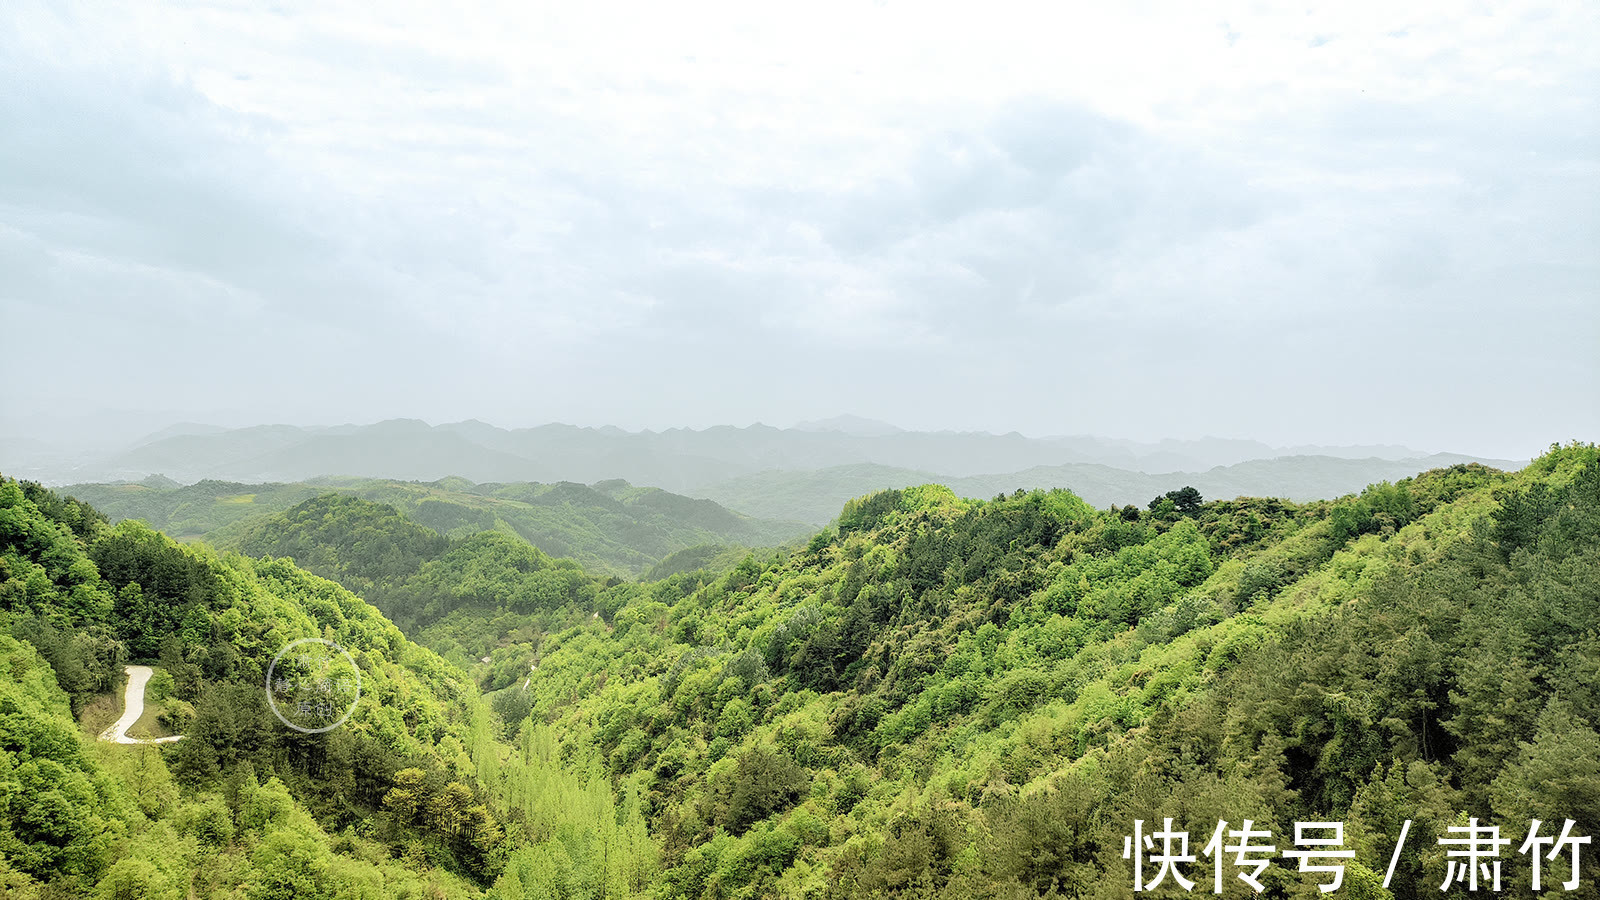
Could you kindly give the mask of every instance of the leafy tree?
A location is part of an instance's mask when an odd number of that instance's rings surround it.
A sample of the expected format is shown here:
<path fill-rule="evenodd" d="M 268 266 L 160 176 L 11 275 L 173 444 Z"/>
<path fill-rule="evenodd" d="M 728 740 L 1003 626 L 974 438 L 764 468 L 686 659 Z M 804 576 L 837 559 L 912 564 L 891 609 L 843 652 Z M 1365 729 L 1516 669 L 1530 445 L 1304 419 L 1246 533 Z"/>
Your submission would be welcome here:
<path fill-rule="evenodd" d="M 1191 516 L 1201 512 L 1203 501 L 1200 492 L 1192 486 L 1186 486 L 1180 489 L 1170 491 L 1152 500 L 1148 505 L 1151 510 L 1159 511 L 1164 501 L 1170 501 L 1173 509 L 1180 515 Z"/>

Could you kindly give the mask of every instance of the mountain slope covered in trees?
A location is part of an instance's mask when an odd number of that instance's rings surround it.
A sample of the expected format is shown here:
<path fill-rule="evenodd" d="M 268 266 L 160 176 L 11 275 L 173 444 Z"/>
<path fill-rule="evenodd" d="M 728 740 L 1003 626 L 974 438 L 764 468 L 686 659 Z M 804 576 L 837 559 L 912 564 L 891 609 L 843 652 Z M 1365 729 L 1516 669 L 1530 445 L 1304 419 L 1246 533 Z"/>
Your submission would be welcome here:
<path fill-rule="evenodd" d="M 1134 822 L 1169 818 L 1194 833 L 1194 851 L 1218 820 L 1252 820 L 1284 847 L 1297 820 L 1344 822 L 1350 850 L 1342 895 L 1355 897 L 1434 897 L 1446 871 L 1438 839 L 1473 816 L 1500 825 L 1516 846 L 1532 818 L 1600 831 L 1600 450 L 1586 444 L 1555 449 L 1516 474 L 1469 464 L 1440 469 L 1333 501 L 1200 501 L 1192 493 L 1099 511 L 1066 490 L 963 500 L 946 488 L 928 486 L 870 494 L 852 502 L 801 550 L 749 557 L 729 569 L 693 568 L 694 559 L 659 582 L 616 582 L 482 534 L 423 564 L 437 567 L 426 595 L 447 598 L 413 637 L 424 643 L 490 642 L 492 662 L 476 672 L 493 716 L 465 696 L 441 703 L 443 724 L 423 718 L 418 771 L 429 773 L 427 743 L 445 774 L 423 778 L 397 769 L 376 809 L 360 806 L 359 790 L 301 787 L 291 762 L 274 763 L 280 781 L 327 837 L 328 860 L 343 855 L 455 881 L 440 888 L 508 898 L 652 896 L 662 898 L 832 897 L 1134 897 L 1132 864 L 1121 856 Z M 87 660 L 110 639 L 134 646 L 145 632 L 131 613 L 71 621 L 75 609 L 97 610 L 89 569 L 13 541 L 4 596 L 10 611 L 28 591 L 50 591 L 69 619 L 60 634 Z M 357 608 L 354 598 L 281 562 L 181 548 L 125 522 L 111 546 L 165 546 L 212 570 L 250 572 L 309 610 Z M 484 869 L 427 811 L 451 782 L 477 799 L 506 836 Z M 89 548 L 88 566 L 107 538 L 92 511 L 36 490 L 58 536 Z M 233 835 L 213 845 L 245 886 L 250 866 L 275 860 L 235 818 Z M 1299 873 L 1281 857 L 1262 876 L 1265 897 L 1317 897 L 1325 876 Z M 308 552 L 352 577 L 361 544 L 301 531 Z M 1506 891 L 1527 896 L 1527 859 L 1506 852 Z M 1404 820 L 1413 821 L 1388 890 L 1379 887 Z M 182 787 L 200 750 L 165 750 Z M 12 877 L 53 870 L 3 847 Z M 218 750 L 214 777 L 226 805 L 226 774 L 241 767 Z M 205 651 L 170 666 L 240 666 Z M 364 510 L 397 536 L 416 525 Z M 346 843 L 340 817 L 370 809 Z M 1565 897 L 1600 897 L 1589 874 Z M 1546 880 L 1567 877 L 1561 860 L 1546 863 Z M 1188 869 L 1209 890 L 1209 865 Z M 1224 866 L 1233 895 L 1249 895 Z M 565 592 L 536 587 L 559 576 Z"/>
<path fill-rule="evenodd" d="M 1576 821 L 1580 835 L 1600 830 L 1600 653 L 1600 456 L 1592 446 L 1550 452 L 1515 476 L 1467 465 L 1440 470 L 1333 502 L 1225 501 L 1182 515 L 1168 499 L 1147 510 L 1095 511 L 1065 492 L 1032 492 L 978 504 L 935 487 L 884 493 L 847 505 L 837 529 L 783 562 L 746 564 L 681 596 L 669 586 L 634 586 L 605 621 L 545 640 L 530 688 L 533 717 L 594 741 L 619 776 L 649 772 L 648 800 L 662 844 L 666 897 L 804 896 L 1132 897 L 1132 873 L 1120 850 L 1135 821 L 1172 818 L 1197 830 L 1249 818 L 1284 836 L 1294 821 L 1345 821 L 1356 856 L 1345 882 L 1349 896 L 1387 896 L 1377 885 L 1402 819 L 1415 820 L 1391 895 L 1432 896 L 1443 878 L 1443 829 L 1477 815 L 1521 836 L 1531 818 Z M 1316 879 L 1281 865 L 1269 870 L 1267 896 L 1317 896 Z M 1511 889 L 1526 890 L 1527 867 L 1507 863 Z M 1570 896 L 1597 896 L 1592 879 Z"/>
<path fill-rule="evenodd" d="M 701 545 L 774 546 L 809 534 L 811 527 L 797 523 L 751 518 L 703 499 L 695 499 L 617 480 L 592 484 L 476 484 L 457 477 L 426 484 L 363 478 L 322 480 L 315 483 L 249 484 L 208 480 L 185 486 L 163 479 L 138 483 L 70 485 L 61 491 L 90 503 L 116 521 L 136 517 L 179 539 L 199 538 L 225 545 L 235 544 L 244 529 L 257 527 L 255 521 L 332 491 L 394 506 L 413 521 L 450 537 L 463 537 L 479 531 L 498 530 L 520 536 L 552 556 L 576 558 L 590 571 L 633 578 L 673 553 Z"/>
<path fill-rule="evenodd" d="M 729 571 L 680 571 L 657 583 L 609 584 L 573 575 L 579 591 L 532 617 L 496 600 L 457 608 L 417 635 L 426 642 L 471 636 L 496 647 L 480 678 L 511 735 L 553 727 L 561 752 L 591 753 L 638 795 L 660 847 L 662 897 L 818 896 L 1132 897 L 1132 874 L 1120 848 L 1134 821 L 1173 818 L 1197 830 L 1249 818 L 1286 837 L 1294 821 L 1344 821 L 1355 853 L 1344 889 L 1350 896 L 1430 897 L 1443 877 L 1443 830 L 1476 815 L 1516 832 L 1534 818 L 1600 829 L 1600 702 L 1595 696 L 1600 590 L 1600 455 L 1591 445 L 1552 450 L 1518 474 L 1459 464 L 1332 501 L 1239 500 L 1201 503 L 1179 491 L 1145 506 L 1096 510 L 1066 491 L 1032 491 L 972 502 L 938 486 L 883 492 L 847 503 L 836 524 L 799 552 L 745 560 Z M 1317 880 L 1280 863 L 1266 873 L 1267 896 L 1318 896 Z M 1377 887 L 1402 820 L 1414 823 L 1389 893 Z M 1525 889 L 1528 870 L 1508 861 L 1508 883 Z M 516 869 L 522 890 L 542 876 Z M 1571 896 L 1596 896 L 1590 881 Z"/>
<path fill-rule="evenodd" d="M 568 874 L 589 891 L 632 891 L 656 859 L 636 806 L 623 809 L 611 786 L 581 755 L 556 759 L 530 743 L 520 755 L 494 740 L 491 716 L 460 672 L 411 642 L 369 605 L 339 586 L 277 559 L 254 560 L 181 545 L 133 520 L 110 527 L 96 510 L 31 484 L 0 479 L 0 771 L 0 893 L 10 897 L 440 898 L 480 896 L 521 852 L 555 842 L 574 860 Z M 292 732 L 269 711 L 266 673 L 277 651 L 299 638 L 324 638 L 345 647 L 359 668 L 361 697 L 343 726 L 321 733 Z M 131 660 L 153 662 L 170 681 L 169 723 L 184 739 L 161 747 L 98 744 L 72 717 L 120 682 L 122 664 Z"/>

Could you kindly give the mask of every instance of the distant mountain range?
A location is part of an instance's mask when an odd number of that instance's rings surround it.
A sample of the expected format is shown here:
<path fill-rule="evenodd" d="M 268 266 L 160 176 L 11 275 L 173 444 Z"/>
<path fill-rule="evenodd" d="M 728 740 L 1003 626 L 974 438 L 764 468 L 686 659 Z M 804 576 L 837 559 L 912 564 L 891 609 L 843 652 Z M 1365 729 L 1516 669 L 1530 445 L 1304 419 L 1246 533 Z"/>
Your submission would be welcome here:
<path fill-rule="evenodd" d="M 1441 465 L 1477 460 L 1499 468 L 1520 468 L 1521 462 L 1451 454 L 1426 454 L 1399 446 L 1275 448 L 1256 441 L 1214 438 L 1143 443 L 1088 436 L 1027 437 L 1017 433 L 918 432 L 859 417 L 843 416 L 784 429 L 763 425 L 637 432 L 556 424 L 507 430 L 473 420 L 434 426 L 410 419 L 328 427 L 268 425 L 231 429 L 192 423 L 177 424 L 94 460 L 62 458 L 20 440 L 0 445 L 0 471 L 53 483 L 136 480 L 157 474 L 184 484 L 212 478 L 240 483 L 293 482 L 338 476 L 425 481 L 457 476 L 476 482 L 594 483 L 617 479 L 718 502 L 746 514 L 819 525 L 835 515 L 843 501 L 871 490 L 936 480 L 968 495 L 983 496 L 1020 487 L 1068 487 L 1096 505 L 1143 502 L 1155 494 L 1191 483 L 1207 496 L 1274 495 L 1302 499 L 1336 496 Z"/>
<path fill-rule="evenodd" d="M 1271 496 L 1301 501 L 1340 497 L 1381 481 L 1394 481 L 1429 470 L 1465 462 L 1482 462 L 1501 469 L 1519 469 L 1523 463 L 1479 459 L 1453 454 L 1434 455 L 1400 460 L 1334 458 L 1327 456 L 1294 456 L 1249 461 L 1199 472 L 1141 473 L 1095 464 L 1071 464 L 1033 467 L 1016 472 L 959 477 L 873 464 L 862 464 L 807 471 L 774 470 L 736 477 L 690 492 L 752 516 L 824 524 L 837 514 L 844 501 L 880 490 L 932 483 L 947 485 L 959 496 L 987 498 L 1021 489 L 1068 488 L 1096 507 L 1146 503 L 1157 496 L 1184 486 L 1195 486 L 1206 499 L 1230 499 L 1241 496 Z"/>

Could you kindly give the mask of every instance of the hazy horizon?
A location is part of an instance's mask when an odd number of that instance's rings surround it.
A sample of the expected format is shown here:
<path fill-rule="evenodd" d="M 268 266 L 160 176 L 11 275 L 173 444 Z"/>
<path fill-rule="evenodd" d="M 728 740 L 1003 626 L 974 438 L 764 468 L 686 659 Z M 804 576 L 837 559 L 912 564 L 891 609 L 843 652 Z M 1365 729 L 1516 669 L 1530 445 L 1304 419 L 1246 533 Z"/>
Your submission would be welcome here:
<path fill-rule="evenodd" d="M 189 426 L 230 430 L 281 427 L 312 429 L 363 428 L 394 421 L 418 421 L 432 428 L 476 422 L 509 432 L 556 426 L 595 430 L 617 429 L 628 434 L 660 434 L 677 431 L 703 432 L 719 428 L 743 429 L 761 427 L 783 430 L 818 430 L 854 433 L 849 427 L 836 424 L 841 420 L 858 420 L 861 425 L 882 425 L 907 434 L 1019 435 L 1030 440 L 1087 439 L 1152 448 L 1165 444 L 1217 442 L 1262 444 L 1274 451 L 1298 451 L 1307 448 L 1332 449 L 1374 447 L 1409 450 L 1420 456 L 1442 453 L 1456 453 L 1509 460 L 1529 460 L 1544 452 L 1553 443 L 1566 443 L 1574 438 L 1550 441 L 1519 454 L 1486 452 L 1476 447 L 1424 446 L 1397 440 L 1353 441 L 1355 440 L 1279 443 L 1248 435 L 1211 434 L 1136 436 L 1067 431 L 1033 433 L 1020 429 L 998 429 L 978 427 L 908 427 L 898 422 L 846 412 L 814 419 L 627 426 L 609 422 L 554 421 L 508 422 L 473 416 L 452 419 L 401 415 L 377 418 L 339 420 L 335 417 L 295 421 L 256 421 L 223 413 L 207 417 L 185 418 L 126 410 L 103 410 L 101 414 L 63 419 L 17 420 L 22 427 L 13 436 L 61 449 L 81 442 L 85 449 L 119 449 L 174 430 L 181 432 Z M 12 443 L 0 440 L 0 453 Z"/>

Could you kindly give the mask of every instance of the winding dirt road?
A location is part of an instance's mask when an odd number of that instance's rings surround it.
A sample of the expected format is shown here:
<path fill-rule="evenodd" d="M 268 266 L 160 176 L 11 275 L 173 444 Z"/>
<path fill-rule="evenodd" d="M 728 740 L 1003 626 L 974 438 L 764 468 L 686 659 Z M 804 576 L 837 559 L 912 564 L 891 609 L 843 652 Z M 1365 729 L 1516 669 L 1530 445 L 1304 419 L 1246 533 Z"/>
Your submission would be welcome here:
<path fill-rule="evenodd" d="M 128 737 L 126 731 L 139 720 L 144 710 L 144 694 L 146 685 L 153 674 L 151 667 L 130 665 L 125 667 L 125 673 L 129 676 L 125 693 L 125 709 L 121 717 L 99 736 L 99 740 L 123 744 L 145 744 L 174 742 L 182 739 L 181 735 L 152 739 L 139 739 Z"/>

